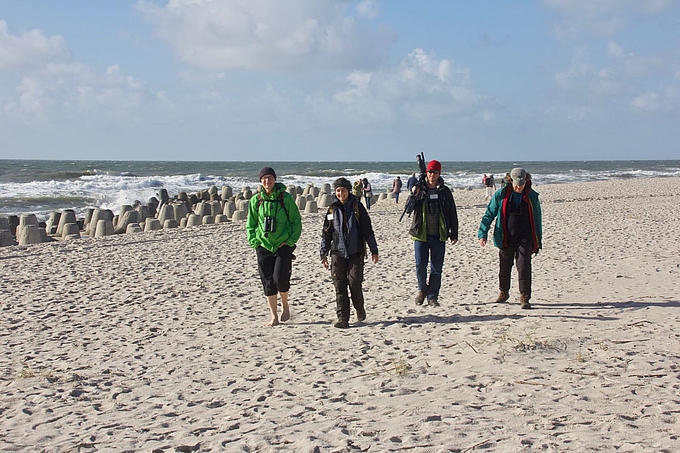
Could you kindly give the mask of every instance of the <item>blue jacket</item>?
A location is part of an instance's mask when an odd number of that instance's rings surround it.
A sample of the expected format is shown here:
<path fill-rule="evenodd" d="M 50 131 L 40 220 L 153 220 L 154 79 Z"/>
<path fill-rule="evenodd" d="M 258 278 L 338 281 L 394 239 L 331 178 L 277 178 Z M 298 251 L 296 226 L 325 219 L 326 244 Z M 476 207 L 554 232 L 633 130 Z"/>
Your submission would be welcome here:
<path fill-rule="evenodd" d="M 508 246 L 507 218 L 507 212 L 509 200 L 513 190 L 512 184 L 508 184 L 507 186 L 496 191 L 490 201 L 481 222 L 478 232 L 478 239 L 487 239 L 489 229 L 495 217 L 496 221 L 493 234 L 494 238 L 494 245 L 499 248 L 504 248 Z M 523 191 L 522 196 L 523 201 L 526 201 L 529 207 L 532 238 L 533 241 L 532 252 L 537 253 L 542 247 L 542 215 L 541 208 L 538 196 L 539 194 L 531 188 L 531 181 L 527 181 L 526 185 Z"/>
<path fill-rule="evenodd" d="M 350 194 L 344 206 L 337 198 L 329 208 L 325 217 L 322 232 L 322 238 L 320 250 L 320 256 L 322 260 L 330 253 L 338 254 L 344 258 L 348 258 L 352 255 L 364 255 L 366 243 L 372 254 L 378 255 L 378 249 L 370 218 L 364 207 L 353 194 Z M 346 221 L 347 227 L 347 234 L 343 226 Z"/>

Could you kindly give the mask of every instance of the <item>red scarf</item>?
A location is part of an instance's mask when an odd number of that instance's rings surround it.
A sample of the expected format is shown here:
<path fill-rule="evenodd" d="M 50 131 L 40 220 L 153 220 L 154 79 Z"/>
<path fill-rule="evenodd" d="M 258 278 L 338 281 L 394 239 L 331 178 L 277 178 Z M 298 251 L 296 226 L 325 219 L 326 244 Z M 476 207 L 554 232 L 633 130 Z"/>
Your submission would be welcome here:
<path fill-rule="evenodd" d="M 522 192 L 522 201 L 526 201 L 528 206 L 530 225 L 532 236 L 532 253 L 538 253 L 538 238 L 534 214 L 534 207 L 528 195 L 531 189 L 531 181 L 528 180 Z M 501 207 L 503 238 L 502 248 L 508 247 L 508 236 L 507 217 L 509 200 L 513 192 L 513 188 L 512 184 L 508 184 L 503 195 L 503 199 Z"/>

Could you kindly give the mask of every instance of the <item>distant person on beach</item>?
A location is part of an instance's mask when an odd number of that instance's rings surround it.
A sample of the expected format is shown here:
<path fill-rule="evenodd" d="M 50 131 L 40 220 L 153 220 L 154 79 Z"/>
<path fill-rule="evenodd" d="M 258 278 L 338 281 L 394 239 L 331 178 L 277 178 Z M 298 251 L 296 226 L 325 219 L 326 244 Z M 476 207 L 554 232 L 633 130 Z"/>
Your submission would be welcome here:
<path fill-rule="evenodd" d="M 445 184 L 440 175 L 442 168 L 440 162 L 433 160 L 427 164 L 426 183 L 427 187 L 424 191 L 416 184 L 413 190 L 416 197 L 412 223 L 409 232 L 414 240 L 414 245 L 418 290 L 415 300 L 416 305 L 422 305 L 426 298 L 430 306 L 440 306 L 438 301 L 447 239 L 454 245 L 458 240 L 458 219 L 456 205 L 451 191 Z M 428 263 L 430 271 L 428 282 Z"/>
<path fill-rule="evenodd" d="M 353 195 L 359 199 L 362 197 L 363 191 L 363 183 L 362 179 L 359 179 L 354 183 L 352 191 Z"/>
<path fill-rule="evenodd" d="M 494 192 L 496 189 L 496 185 L 495 180 L 493 174 L 487 177 L 485 173 L 483 180 L 483 183 L 485 187 L 485 201 L 488 201 L 492 197 Z"/>
<path fill-rule="evenodd" d="M 371 199 L 373 195 L 371 183 L 366 179 L 368 178 L 363 178 L 362 182 L 363 184 L 363 194 L 366 206 L 366 207 L 369 211 L 371 208 Z"/>
<path fill-rule="evenodd" d="M 532 189 L 531 175 L 522 168 L 514 168 L 510 173 L 507 186 L 494 194 L 481 221 L 478 233 L 479 242 L 482 247 L 486 245 L 489 230 L 492 222 L 496 218 L 493 235 L 494 245 L 499 248 L 499 260 L 500 264 L 499 279 L 499 285 L 500 293 L 495 303 L 505 303 L 509 298 L 509 291 L 511 283 L 511 271 L 515 260 L 517 266 L 521 309 L 531 309 L 530 300 L 532 293 L 531 283 L 532 273 L 531 262 L 532 254 L 537 254 L 542 247 L 542 216 L 538 193 Z"/>
<path fill-rule="evenodd" d="M 398 204 L 399 197 L 402 187 L 402 182 L 399 176 L 397 176 L 393 181 L 392 191 L 395 195 L 396 204 L 397 202 Z"/>
<path fill-rule="evenodd" d="M 276 173 L 272 167 L 263 167 L 259 175 L 263 190 L 258 194 L 252 197 L 249 202 L 246 230 L 249 245 L 256 250 L 259 274 L 272 317 L 267 326 L 274 326 L 289 319 L 290 313 L 288 298 L 292 268 L 293 251 L 301 235 L 302 226 L 300 213 L 296 204 L 284 185 L 276 182 Z M 277 295 L 281 296 L 282 313 L 279 319 L 277 311 Z"/>
<path fill-rule="evenodd" d="M 413 188 L 418 182 L 418 178 L 417 178 L 415 173 L 413 173 L 409 178 L 407 181 L 407 190 L 409 193 L 410 194 L 411 193 Z"/>
<path fill-rule="evenodd" d="M 371 254 L 371 260 L 375 265 L 378 261 L 378 250 L 370 218 L 366 209 L 350 191 L 352 187 L 349 180 L 341 177 L 334 182 L 335 200 L 328 210 L 323 225 L 320 252 L 322 264 L 326 269 L 330 268 L 336 295 L 336 306 L 337 320 L 333 326 L 337 328 L 345 328 L 349 326 L 350 309 L 348 289 L 355 309 L 358 321 L 363 322 L 366 316 L 362 286 L 366 248 L 367 244 Z M 330 253 L 330 265 L 328 258 Z"/>
<path fill-rule="evenodd" d="M 510 182 L 508 181 L 511 181 L 510 172 L 506 173 L 504 178 L 501 181 L 500 185 L 500 189 L 504 189 L 506 186 L 510 185 Z"/>

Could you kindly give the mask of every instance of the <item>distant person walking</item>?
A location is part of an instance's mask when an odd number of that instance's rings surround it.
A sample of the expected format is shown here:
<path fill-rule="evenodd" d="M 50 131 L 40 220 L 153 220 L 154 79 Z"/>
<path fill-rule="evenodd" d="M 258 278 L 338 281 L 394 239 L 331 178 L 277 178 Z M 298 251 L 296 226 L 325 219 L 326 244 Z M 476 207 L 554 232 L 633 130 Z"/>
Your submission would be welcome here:
<path fill-rule="evenodd" d="M 364 322 L 366 314 L 362 287 L 366 249 L 366 243 L 371 253 L 371 260 L 375 265 L 378 261 L 378 249 L 370 219 L 364 206 L 359 202 L 359 198 L 350 193 L 351 185 L 346 178 L 338 178 L 333 184 L 335 192 L 335 201 L 328 209 L 323 225 L 320 252 L 322 264 L 325 268 L 331 270 L 332 279 L 336 294 L 336 308 L 337 320 L 333 326 L 339 328 L 348 328 L 350 313 L 349 293 L 355 308 L 358 322 Z M 330 265 L 328 258 L 330 253 Z"/>
<path fill-rule="evenodd" d="M 353 187 L 352 192 L 355 197 L 357 197 L 357 199 L 361 199 L 363 192 L 363 183 L 362 179 L 358 179 L 354 184 Z"/>
<path fill-rule="evenodd" d="M 407 181 L 407 190 L 409 194 L 412 193 L 412 190 L 414 186 L 418 183 L 418 178 L 417 178 L 415 173 L 413 173 L 409 178 Z"/>
<path fill-rule="evenodd" d="M 509 185 L 511 180 L 510 173 L 508 173 L 510 172 L 506 173 L 504 178 L 501 181 L 500 185 L 500 189 L 504 189 L 505 187 Z"/>
<path fill-rule="evenodd" d="M 521 309 L 530 309 L 532 270 L 531 264 L 532 254 L 537 254 L 542 247 L 542 216 L 538 193 L 531 188 L 531 175 L 522 168 L 514 168 L 510 173 L 509 184 L 503 189 L 496 192 L 489 203 L 480 225 L 478 232 L 479 243 L 483 248 L 486 244 L 489 230 L 492 222 L 496 219 L 493 235 L 494 245 L 499 248 L 499 285 L 500 293 L 495 303 L 505 303 L 509 298 L 512 264 L 516 262 L 518 274 Z"/>
<path fill-rule="evenodd" d="M 458 218 L 455 202 L 451 191 L 440 176 L 442 168 L 440 162 L 433 160 L 427 164 L 426 187 L 422 188 L 417 185 L 413 189 L 416 197 L 411 228 L 409 232 L 414 240 L 414 247 L 418 290 L 415 300 L 416 305 L 422 305 L 426 298 L 430 306 L 440 306 L 438 300 L 441 283 L 446 246 L 446 241 L 450 240 L 451 244 L 456 244 L 458 240 Z M 428 282 L 428 263 L 430 272 Z"/>
<path fill-rule="evenodd" d="M 485 201 L 488 201 L 493 195 L 496 189 L 496 185 L 495 180 L 493 174 L 487 177 L 485 173 L 483 180 L 483 183 L 485 187 Z"/>
<path fill-rule="evenodd" d="M 249 201 L 246 228 L 247 238 L 250 246 L 256 250 L 258 269 L 261 281 L 268 303 L 272 318 L 267 326 L 274 326 L 289 319 L 290 313 L 288 298 L 292 268 L 293 251 L 301 235 L 302 226 L 300 213 L 296 204 L 284 185 L 276 182 L 276 173 L 272 167 L 263 167 L 259 175 L 263 190 Z M 279 319 L 277 311 L 277 295 L 281 296 L 282 313 Z"/>
<path fill-rule="evenodd" d="M 372 187 L 370 183 L 367 179 L 368 178 L 363 178 L 362 182 L 363 186 L 363 194 L 366 206 L 366 207 L 369 211 L 371 208 L 371 200 L 373 196 Z"/>
<path fill-rule="evenodd" d="M 402 181 L 398 175 L 393 181 L 392 191 L 395 195 L 395 199 L 396 203 L 398 203 L 399 197 L 402 187 Z"/>

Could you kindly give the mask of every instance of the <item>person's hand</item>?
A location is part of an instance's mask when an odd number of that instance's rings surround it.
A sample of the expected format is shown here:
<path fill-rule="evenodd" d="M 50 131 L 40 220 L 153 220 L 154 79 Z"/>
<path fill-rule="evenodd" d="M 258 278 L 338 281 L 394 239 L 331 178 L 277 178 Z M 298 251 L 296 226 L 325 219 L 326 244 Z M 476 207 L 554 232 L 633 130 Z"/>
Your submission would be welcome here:
<path fill-rule="evenodd" d="M 456 239 L 451 239 L 451 244 L 454 245 L 459 241 Z"/>
<path fill-rule="evenodd" d="M 378 254 L 372 254 L 372 256 L 371 258 L 373 263 L 376 264 L 378 263 L 379 258 Z"/>
<path fill-rule="evenodd" d="M 328 260 L 325 256 L 322 260 L 322 265 L 323 265 L 325 269 L 329 269 L 329 265 Z"/>
<path fill-rule="evenodd" d="M 479 241 L 480 244 L 483 248 L 486 245 L 487 241 L 488 240 L 484 238 L 480 238 Z"/>

